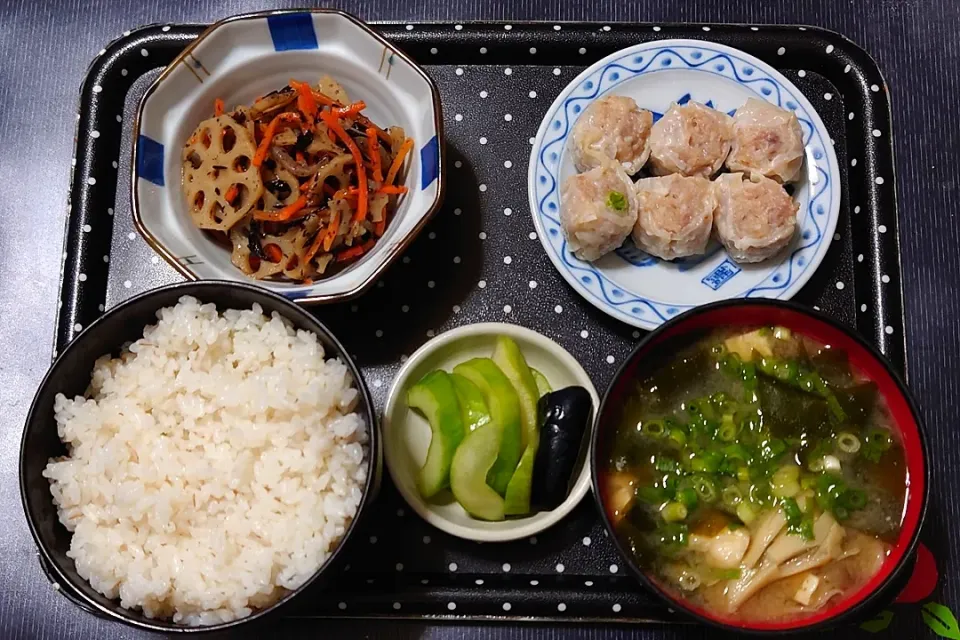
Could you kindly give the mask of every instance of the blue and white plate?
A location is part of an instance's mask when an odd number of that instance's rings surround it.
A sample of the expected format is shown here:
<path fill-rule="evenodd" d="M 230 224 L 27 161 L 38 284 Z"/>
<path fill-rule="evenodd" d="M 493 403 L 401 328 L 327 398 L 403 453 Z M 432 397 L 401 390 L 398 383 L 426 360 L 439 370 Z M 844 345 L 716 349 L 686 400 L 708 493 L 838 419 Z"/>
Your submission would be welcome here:
<path fill-rule="evenodd" d="M 535 138 L 529 164 L 528 193 L 534 224 L 549 258 L 569 284 L 587 300 L 610 315 L 636 327 L 650 329 L 694 306 L 729 298 L 766 297 L 788 300 L 807 282 L 825 256 L 837 225 L 840 202 L 839 168 L 829 134 L 812 105 L 794 85 L 769 65 L 736 49 L 711 42 L 678 39 L 644 43 L 616 52 L 589 67 L 567 86 L 550 107 Z M 753 265 L 739 265 L 729 258 L 721 246 L 713 242 L 705 255 L 670 262 L 657 259 L 636 248 L 629 239 L 620 249 L 592 263 L 575 258 L 565 240 L 559 224 L 559 189 L 562 181 L 576 172 L 566 140 L 579 114 L 596 98 L 612 94 L 630 96 L 657 118 L 673 104 L 694 100 L 731 114 L 750 97 L 760 98 L 796 113 L 803 131 L 806 155 L 802 179 L 794 185 L 794 197 L 799 201 L 798 232 L 791 246 L 772 259 Z"/>
<path fill-rule="evenodd" d="M 443 190 L 441 117 L 439 95 L 435 84 L 418 65 L 355 17 L 335 10 L 272 11 L 231 17 L 213 25 L 179 55 L 150 87 L 141 101 L 135 126 L 132 203 L 135 225 L 151 246 L 189 279 L 219 279 L 251 282 L 302 303 L 338 301 L 361 293 L 408 245 L 439 206 Z M 228 106 L 252 103 L 256 97 L 284 87 L 292 77 L 313 82 L 328 74 L 344 87 L 351 99 L 365 101 L 367 115 L 382 127 L 400 125 L 415 142 L 404 181 L 410 191 L 402 197 L 385 234 L 368 254 L 342 271 L 308 285 L 251 279 L 231 264 L 229 251 L 220 247 L 192 223 L 181 186 L 181 154 L 184 143 L 201 121 L 212 116 L 214 100 L 221 97 Z"/>

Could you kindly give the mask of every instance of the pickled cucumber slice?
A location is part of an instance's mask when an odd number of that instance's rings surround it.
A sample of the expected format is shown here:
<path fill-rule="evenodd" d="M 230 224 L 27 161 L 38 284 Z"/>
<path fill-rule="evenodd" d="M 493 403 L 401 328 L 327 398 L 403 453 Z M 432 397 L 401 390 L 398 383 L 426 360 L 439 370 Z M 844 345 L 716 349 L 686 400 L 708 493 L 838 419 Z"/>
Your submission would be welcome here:
<path fill-rule="evenodd" d="M 510 515 L 521 515 L 529 512 L 533 465 L 539 444 L 539 426 L 537 414 L 537 402 L 540 396 L 536 381 L 519 347 L 514 340 L 506 336 L 498 336 L 496 343 L 493 359 L 513 385 L 520 402 L 521 421 L 523 427 L 521 444 L 524 448 L 524 452 L 507 488 L 505 495 L 505 514 Z"/>
<path fill-rule="evenodd" d="M 531 368 L 531 373 L 532 373 L 538 389 L 539 395 L 541 397 L 552 391 L 552 388 L 545 376 L 539 371 L 537 369 Z"/>
<path fill-rule="evenodd" d="M 513 385 L 496 364 L 490 358 L 474 358 L 455 367 L 453 372 L 466 378 L 480 389 L 490 412 L 491 422 L 483 428 L 493 425 L 500 431 L 499 453 L 487 475 L 487 483 L 500 495 L 505 494 L 509 482 L 515 471 L 522 453 L 522 429 L 520 403 Z"/>
<path fill-rule="evenodd" d="M 486 520 L 495 521 L 504 520 L 504 500 L 487 482 L 487 476 L 499 458 L 502 432 L 496 422 L 490 422 L 468 434 L 457 449 L 452 462 L 450 476 L 451 490 L 458 503 L 472 516 Z"/>
<path fill-rule="evenodd" d="M 438 370 L 428 374 L 407 391 L 407 403 L 409 407 L 422 413 L 430 423 L 432 434 L 426 460 L 418 475 L 417 482 L 419 491 L 423 497 L 428 499 L 449 485 L 451 464 L 455 454 L 464 437 L 464 426 L 456 391 L 451 376 L 444 371 Z"/>
<path fill-rule="evenodd" d="M 490 413 L 481 391 L 477 386 L 459 374 L 453 373 L 450 377 L 455 388 L 461 411 L 465 432 L 469 432 L 490 422 Z"/>

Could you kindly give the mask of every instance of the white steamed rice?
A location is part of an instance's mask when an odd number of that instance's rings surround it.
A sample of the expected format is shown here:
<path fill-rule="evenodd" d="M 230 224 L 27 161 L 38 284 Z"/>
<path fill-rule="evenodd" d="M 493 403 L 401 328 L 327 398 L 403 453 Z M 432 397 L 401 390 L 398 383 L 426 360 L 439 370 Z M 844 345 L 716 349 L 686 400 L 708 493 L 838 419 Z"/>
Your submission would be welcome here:
<path fill-rule="evenodd" d="M 272 603 L 307 580 L 329 556 L 357 511 L 368 469 L 366 426 L 353 410 L 359 396 L 347 367 L 337 359 L 326 360 L 315 333 L 294 329 L 276 313 L 268 319 L 257 304 L 250 310 L 217 312 L 215 307 L 184 296 L 176 306 L 159 310 L 158 321 L 116 359 L 106 355 L 97 361 L 86 397 L 56 397 L 55 412 L 60 438 L 69 446 L 70 457 L 50 461 L 45 471 L 61 521 L 73 534 L 68 556 L 74 559 L 78 571 L 97 591 L 153 618 L 169 618 L 188 625 L 208 625 L 243 617 Z"/>

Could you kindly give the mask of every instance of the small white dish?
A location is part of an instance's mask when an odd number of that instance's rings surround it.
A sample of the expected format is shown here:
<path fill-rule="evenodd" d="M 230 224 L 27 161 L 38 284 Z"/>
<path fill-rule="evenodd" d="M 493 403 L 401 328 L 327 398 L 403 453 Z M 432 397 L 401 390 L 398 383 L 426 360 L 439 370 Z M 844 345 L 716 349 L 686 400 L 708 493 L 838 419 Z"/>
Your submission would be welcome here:
<path fill-rule="evenodd" d="M 558 344 L 534 331 L 515 325 L 503 323 L 481 323 L 460 327 L 439 335 L 425 344 L 410 357 L 398 373 L 391 388 L 381 424 L 386 464 L 395 485 L 408 504 L 427 522 L 443 531 L 461 538 L 484 542 L 497 542 L 513 540 L 537 534 L 558 522 L 578 504 L 590 487 L 589 460 L 584 461 L 571 492 L 558 508 L 526 517 L 489 522 L 471 517 L 455 500 L 448 489 L 429 502 L 421 497 L 416 485 L 416 473 L 424 462 L 431 437 L 430 424 L 420 415 L 406 406 L 406 391 L 426 374 L 437 369 L 451 370 L 455 365 L 475 357 L 491 357 L 497 336 L 505 335 L 515 339 L 529 365 L 544 374 L 553 390 L 576 385 L 587 389 L 593 401 L 595 414 L 599 405 L 599 396 L 589 376 L 575 359 Z"/>
<path fill-rule="evenodd" d="M 231 17 L 214 24 L 181 53 L 154 82 L 141 100 L 135 124 L 132 191 L 134 223 L 147 242 L 186 278 L 230 280 L 253 283 L 300 303 L 329 302 L 353 297 L 365 290 L 414 238 L 441 203 L 443 194 L 441 108 L 437 86 L 414 62 L 355 17 L 335 10 L 297 10 L 264 12 Z M 192 223 L 181 186 L 181 154 L 184 143 L 201 121 L 212 116 L 214 100 L 221 97 L 227 106 L 251 104 L 256 97 L 283 88 L 291 78 L 314 81 L 328 74 L 343 86 L 352 98 L 367 103 L 365 114 L 382 127 L 400 125 L 415 142 L 404 181 L 409 190 L 402 198 L 385 234 L 369 253 L 345 270 L 308 284 L 253 280 L 231 264 L 229 251 L 217 245 Z"/>
<path fill-rule="evenodd" d="M 548 256 L 562 276 L 584 298 L 609 315 L 634 326 L 650 330 L 688 309 L 722 299 L 760 297 L 788 299 L 801 289 L 825 257 L 837 225 L 841 198 L 839 165 L 827 129 L 809 101 L 791 82 L 769 65 L 737 49 L 706 41 L 673 39 L 643 43 L 615 52 L 586 69 L 562 91 L 545 115 L 534 142 L 529 162 L 528 195 L 536 232 Z M 629 238 L 622 248 L 592 263 L 577 259 L 568 248 L 559 224 L 559 187 L 565 179 L 576 172 L 566 141 L 577 116 L 596 98 L 609 94 L 631 96 L 640 107 L 654 112 L 655 119 L 675 102 L 697 101 L 731 114 L 750 97 L 759 98 L 795 112 L 803 130 L 806 155 L 802 178 L 794 186 L 794 198 L 799 202 L 798 231 L 791 245 L 777 256 L 755 265 L 739 265 L 714 241 L 705 255 L 670 262 L 657 259 L 636 248 Z"/>

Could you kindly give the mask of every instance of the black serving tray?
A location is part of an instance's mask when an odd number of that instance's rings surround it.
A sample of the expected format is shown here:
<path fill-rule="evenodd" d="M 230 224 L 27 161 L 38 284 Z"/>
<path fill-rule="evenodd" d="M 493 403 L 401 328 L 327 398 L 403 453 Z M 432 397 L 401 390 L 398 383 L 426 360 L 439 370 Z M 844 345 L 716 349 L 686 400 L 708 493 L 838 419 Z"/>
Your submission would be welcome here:
<path fill-rule="evenodd" d="M 506 321 L 528 326 L 558 341 L 579 359 L 601 391 L 642 333 L 602 314 L 568 287 L 550 263 L 535 235 L 527 201 L 527 159 L 542 116 L 557 94 L 585 66 L 614 51 L 639 42 L 668 38 L 708 39 L 742 49 L 776 67 L 800 88 L 818 111 L 834 141 L 842 175 L 842 204 L 837 236 L 817 273 L 796 297 L 860 331 L 904 373 L 905 349 L 897 217 L 888 93 L 874 60 L 843 36 L 817 28 L 796 26 L 485 23 L 481 24 L 382 24 L 376 28 L 421 64 L 441 88 L 447 149 L 447 198 L 443 208 L 406 253 L 367 294 L 352 302 L 315 308 L 316 313 L 354 355 L 379 408 L 401 362 L 431 336 L 455 326 L 482 321 Z M 602 529 L 593 500 L 587 497 L 569 517 L 539 536 L 510 543 L 480 544 L 448 536 L 419 519 L 404 503 L 387 477 L 369 515 L 351 538 L 335 591 L 310 590 L 283 610 L 288 615 L 307 617 L 362 617 L 598 621 L 669 621 L 678 619 L 631 578 Z M 109 45 L 92 64 L 82 87 L 54 353 L 105 310 L 135 293 L 182 279 L 136 234 L 129 207 L 132 123 L 138 101 L 157 73 L 206 27 L 199 25 L 151 25 L 126 34 Z"/>

